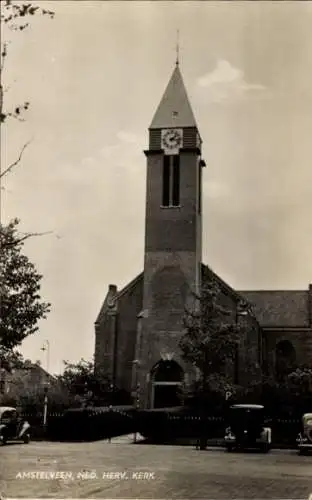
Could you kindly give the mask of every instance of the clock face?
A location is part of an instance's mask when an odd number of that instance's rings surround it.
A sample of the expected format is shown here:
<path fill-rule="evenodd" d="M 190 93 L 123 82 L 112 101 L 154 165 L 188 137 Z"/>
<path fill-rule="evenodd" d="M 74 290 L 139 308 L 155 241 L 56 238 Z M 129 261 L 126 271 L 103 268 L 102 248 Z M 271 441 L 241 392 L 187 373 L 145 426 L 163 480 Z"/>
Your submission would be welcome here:
<path fill-rule="evenodd" d="M 175 150 L 181 147 L 182 145 L 182 131 L 178 129 L 168 129 L 163 131 L 162 138 L 162 144 L 164 149 L 171 150 Z"/>

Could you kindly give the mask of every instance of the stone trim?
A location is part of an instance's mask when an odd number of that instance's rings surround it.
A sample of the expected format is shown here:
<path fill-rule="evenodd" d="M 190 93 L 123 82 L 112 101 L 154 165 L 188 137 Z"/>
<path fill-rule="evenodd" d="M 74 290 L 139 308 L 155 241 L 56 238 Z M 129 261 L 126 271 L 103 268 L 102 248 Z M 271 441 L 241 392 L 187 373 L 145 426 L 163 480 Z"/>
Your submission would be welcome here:
<path fill-rule="evenodd" d="M 162 149 L 152 150 L 148 149 L 150 150 L 144 150 L 144 155 L 148 157 L 149 156 L 158 154 L 159 155 L 161 154 L 162 155 L 164 154 L 164 150 Z"/>
<path fill-rule="evenodd" d="M 117 300 L 121 297 L 137 284 L 140 280 L 141 278 L 142 280 L 144 276 L 144 272 L 141 272 L 131 281 L 123 288 L 118 292 L 116 296 L 116 300 Z"/>

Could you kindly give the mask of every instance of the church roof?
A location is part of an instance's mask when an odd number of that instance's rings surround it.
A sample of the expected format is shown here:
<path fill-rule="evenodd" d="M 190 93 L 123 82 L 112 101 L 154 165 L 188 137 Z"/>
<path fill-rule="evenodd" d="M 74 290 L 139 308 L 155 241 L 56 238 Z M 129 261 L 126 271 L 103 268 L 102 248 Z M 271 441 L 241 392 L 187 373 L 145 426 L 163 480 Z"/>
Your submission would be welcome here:
<path fill-rule="evenodd" d="M 209 266 L 202 264 L 202 271 L 203 277 L 208 274 L 213 275 L 218 282 L 221 288 L 227 293 L 232 296 L 235 301 L 245 299 L 251 305 L 257 320 L 262 327 L 273 328 L 279 328 L 283 327 L 292 328 L 306 328 L 310 326 L 309 309 L 309 302 L 312 289 L 311 284 L 309 290 L 261 290 L 247 291 L 235 290 L 222 280 Z"/>
<path fill-rule="evenodd" d="M 250 303 L 260 324 L 264 327 L 309 327 L 309 290 L 261 290 L 259 291 L 239 291 Z"/>
<path fill-rule="evenodd" d="M 263 327 L 272 328 L 290 327 L 299 328 L 306 328 L 311 327 L 309 313 L 309 301 L 312 300 L 312 285 L 306 290 L 269 290 L 239 291 L 235 290 L 225 282 L 208 266 L 202 263 L 201 267 L 203 280 L 211 275 L 216 279 L 220 286 L 221 290 L 232 297 L 235 302 L 245 299 L 252 307 L 259 324 Z M 117 300 L 122 297 L 136 287 L 141 282 L 143 287 L 144 272 L 141 272 L 129 283 L 119 291 L 110 289 L 107 294 L 97 319 L 95 323 L 100 323 L 107 313 L 109 299 Z"/>
<path fill-rule="evenodd" d="M 178 63 L 176 66 L 158 107 L 149 129 L 151 129 L 185 127 L 197 127 L 196 121 L 190 104 Z"/>

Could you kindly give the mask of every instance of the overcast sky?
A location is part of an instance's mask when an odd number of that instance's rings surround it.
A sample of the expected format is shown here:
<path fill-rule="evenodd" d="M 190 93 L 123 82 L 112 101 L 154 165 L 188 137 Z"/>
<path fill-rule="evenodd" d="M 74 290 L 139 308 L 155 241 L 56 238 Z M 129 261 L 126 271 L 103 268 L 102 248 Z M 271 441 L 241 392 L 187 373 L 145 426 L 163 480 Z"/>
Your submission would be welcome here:
<path fill-rule="evenodd" d="M 35 232 L 54 231 L 48 235 L 30 239 L 24 250 L 43 275 L 42 294 L 53 306 L 47 321 L 40 322 L 40 331 L 25 341 L 21 349 L 25 357 L 47 363 L 40 348 L 47 338 L 50 343 L 50 371 L 60 372 L 63 359 L 72 361 L 92 357 L 94 349 L 94 323 L 110 282 L 122 287 L 143 269 L 145 189 L 146 174 L 144 150 L 147 146 L 147 130 L 173 70 L 175 61 L 176 29 L 180 30 L 180 66 L 203 140 L 203 156 L 207 164 L 204 174 L 204 221 L 203 260 L 236 289 L 307 289 L 312 279 L 312 3 L 308 2 L 92 2 L 36 2 L 55 11 L 55 19 L 34 17 L 30 28 L 13 36 L 6 65 L 5 83 L 11 87 L 6 95 L 7 104 L 28 101 L 32 103 L 25 122 L 10 122 L 2 131 L 2 164 L 7 164 L 15 158 L 25 141 L 33 139 L 24 155 L 22 164 L 7 178 L 2 196 L 3 221 L 20 216 L 22 230 Z"/>

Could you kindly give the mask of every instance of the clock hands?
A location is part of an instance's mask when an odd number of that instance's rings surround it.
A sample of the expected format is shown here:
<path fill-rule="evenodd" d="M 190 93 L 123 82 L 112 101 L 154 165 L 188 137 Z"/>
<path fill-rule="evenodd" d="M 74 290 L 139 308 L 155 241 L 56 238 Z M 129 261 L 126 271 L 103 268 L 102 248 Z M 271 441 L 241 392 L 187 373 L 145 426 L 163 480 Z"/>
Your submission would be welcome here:
<path fill-rule="evenodd" d="M 170 150 L 178 149 L 181 147 L 182 141 L 182 136 L 180 131 L 176 129 L 167 129 L 163 134 L 162 140 L 163 146 L 164 144 L 165 149 Z"/>
<path fill-rule="evenodd" d="M 179 134 L 175 131 L 171 131 L 173 132 L 169 132 L 166 134 L 164 139 L 168 146 L 174 147 L 179 145 L 181 141 L 181 139 L 180 134 Z"/>

